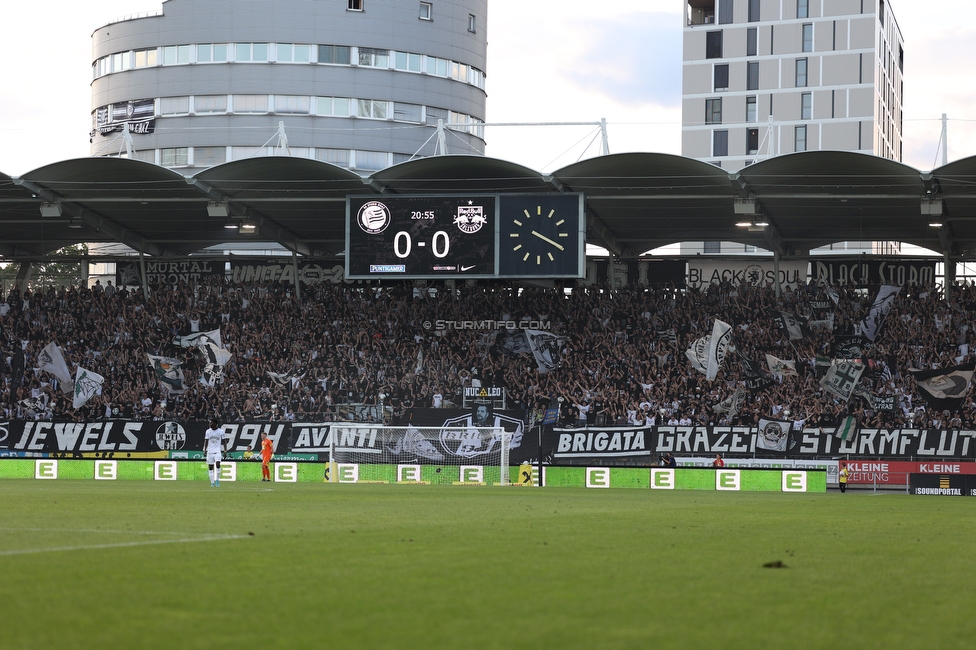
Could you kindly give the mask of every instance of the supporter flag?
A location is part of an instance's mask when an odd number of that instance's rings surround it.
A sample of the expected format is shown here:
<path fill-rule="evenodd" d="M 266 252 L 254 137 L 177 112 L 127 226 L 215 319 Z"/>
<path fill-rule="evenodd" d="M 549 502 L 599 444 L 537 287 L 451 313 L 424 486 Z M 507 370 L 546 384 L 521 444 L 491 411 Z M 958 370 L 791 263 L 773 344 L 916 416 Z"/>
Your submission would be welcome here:
<path fill-rule="evenodd" d="M 955 411 L 959 409 L 971 386 L 976 365 L 976 361 L 967 364 L 936 370 L 910 370 L 916 381 L 917 386 L 921 395 L 926 402 L 935 409 Z"/>
<path fill-rule="evenodd" d="M 267 371 L 266 373 L 272 380 L 276 386 L 283 387 L 288 387 L 290 388 L 293 378 L 297 378 L 299 380 L 303 379 L 307 373 L 303 373 L 300 375 L 294 372 L 282 373 L 275 373 L 271 371 Z"/>
<path fill-rule="evenodd" d="M 561 352 L 569 338 L 557 336 L 549 332 L 539 330 L 525 329 L 525 335 L 526 339 L 536 361 L 539 373 L 547 373 L 560 367 L 561 360 Z"/>
<path fill-rule="evenodd" d="M 820 382 L 821 386 L 828 392 L 846 401 L 850 398 L 865 368 L 862 364 L 848 361 L 841 361 L 830 367 Z"/>
<path fill-rule="evenodd" d="M 232 355 L 229 351 L 221 347 L 219 342 L 208 338 L 204 337 L 200 339 L 199 350 L 206 356 L 207 363 L 220 366 L 224 366 L 231 359 Z"/>
<path fill-rule="evenodd" d="M 183 336 L 178 336 L 174 339 L 173 344 L 179 347 L 188 348 L 201 345 L 201 339 L 205 338 L 215 343 L 218 347 L 222 347 L 221 336 L 219 328 L 214 330 L 206 332 L 198 332 Z"/>
<path fill-rule="evenodd" d="M 858 333 L 864 336 L 871 342 L 875 341 L 877 334 L 881 327 L 894 302 L 902 288 L 901 286 L 889 285 L 882 285 L 867 316 L 857 327 Z"/>
<path fill-rule="evenodd" d="M 872 344 L 865 336 L 859 335 L 848 336 L 846 335 L 836 335 L 833 340 L 833 347 L 832 354 L 834 358 L 845 359 L 857 359 L 861 357 L 868 351 Z"/>
<path fill-rule="evenodd" d="M 222 383 L 224 375 L 223 366 L 217 364 L 209 363 L 205 365 L 200 377 L 199 381 L 203 386 L 214 387 L 221 383 Z"/>
<path fill-rule="evenodd" d="M 796 340 L 812 335 L 812 332 L 802 320 L 798 317 L 782 311 L 774 311 L 773 318 L 782 330 L 788 334 L 790 340 Z"/>
<path fill-rule="evenodd" d="M 790 445 L 792 422 L 770 418 L 760 418 L 759 424 L 756 448 L 769 452 L 782 453 L 786 453 Z"/>
<path fill-rule="evenodd" d="M 78 366 L 75 374 L 73 398 L 73 408 L 77 409 L 82 407 L 90 398 L 96 395 L 101 395 L 104 377 L 93 371 Z"/>
<path fill-rule="evenodd" d="M 795 361 L 791 360 L 783 360 L 767 353 L 765 356 L 771 374 L 783 376 L 798 376 L 796 368 Z"/>
<path fill-rule="evenodd" d="M 30 416 L 33 416 L 40 413 L 44 413 L 46 410 L 46 404 L 39 399 L 31 397 L 29 398 L 23 399 L 17 402 Z"/>
<path fill-rule="evenodd" d="M 685 354 L 695 369 L 703 374 L 707 373 L 707 356 L 710 339 L 710 335 L 698 339 L 692 343 L 690 347 L 686 350 Z"/>
<path fill-rule="evenodd" d="M 867 388 L 859 385 L 853 392 L 852 395 L 859 397 L 865 400 L 869 407 L 873 409 L 876 408 L 875 397 Z"/>
<path fill-rule="evenodd" d="M 845 441 L 851 439 L 856 435 L 857 429 L 857 424 L 856 419 L 852 416 L 845 416 L 840 422 L 835 431 L 835 436 Z"/>
<path fill-rule="evenodd" d="M 147 354 L 150 366 L 153 370 L 160 383 L 166 386 L 171 393 L 178 394 L 185 392 L 185 381 L 183 372 L 181 367 L 182 363 L 180 360 Z"/>
<path fill-rule="evenodd" d="M 746 392 L 741 386 L 737 386 L 734 393 L 719 403 L 712 406 L 713 413 L 722 414 L 726 414 L 729 420 L 733 419 L 740 411 L 745 400 Z"/>
<path fill-rule="evenodd" d="M 64 358 L 61 350 L 58 345 L 52 341 L 42 349 L 38 357 L 38 364 L 37 366 L 39 370 L 48 372 L 56 377 L 59 381 L 61 389 L 65 394 L 71 394 L 73 388 L 72 383 L 71 373 Z"/>
<path fill-rule="evenodd" d="M 774 382 L 771 376 L 762 370 L 760 363 L 754 361 L 748 358 L 740 349 L 739 354 L 740 364 L 746 386 L 751 391 L 756 391 L 764 389 L 772 385 Z"/>
<path fill-rule="evenodd" d="M 718 371 L 723 362 L 732 340 L 732 326 L 720 320 L 716 319 L 713 326 L 713 330 L 709 340 L 706 369 L 706 379 L 710 381 L 714 380 L 717 376 Z"/>
<path fill-rule="evenodd" d="M 666 342 L 672 345 L 677 345 L 677 339 L 676 332 L 674 328 L 666 329 L 656 330 L 656 336 L 657 340 Z"/>

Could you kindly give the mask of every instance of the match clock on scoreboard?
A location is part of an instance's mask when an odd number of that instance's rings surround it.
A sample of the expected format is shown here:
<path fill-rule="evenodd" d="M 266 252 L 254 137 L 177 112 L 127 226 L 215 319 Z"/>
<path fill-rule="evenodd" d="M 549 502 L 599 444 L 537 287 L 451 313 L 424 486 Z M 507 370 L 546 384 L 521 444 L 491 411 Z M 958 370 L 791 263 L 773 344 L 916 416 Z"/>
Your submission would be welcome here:
<path fill-rule="evenodd" d="M 352 279 L 464 277 L 493 277 L 495 273 L 496 195 L 469 195 L 407 196 L 349 196 L 347 202 L 346 277 Z"/>
<path fill-rule="evenodd" d="M 576 278 L 583 277 L 585 254 L 585 224 L 582 195 L 571 193 L 538 195 L 504 195 L 499 198 L 499 277 L 571 277 Z"/>

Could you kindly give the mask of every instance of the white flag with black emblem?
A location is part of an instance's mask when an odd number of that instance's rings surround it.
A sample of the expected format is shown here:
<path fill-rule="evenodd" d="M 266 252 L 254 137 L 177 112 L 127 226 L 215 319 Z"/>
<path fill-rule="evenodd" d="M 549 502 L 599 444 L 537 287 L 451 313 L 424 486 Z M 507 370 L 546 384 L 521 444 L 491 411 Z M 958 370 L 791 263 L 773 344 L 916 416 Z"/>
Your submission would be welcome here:
<path fill-rule="evenodd" d="M 562 350 L 568 338 L 557 336 L 549 332 L 538 330 L 526 329 L 524 334 L 535 359 L 540 373 L 547 373 L 560 367 Z"/>

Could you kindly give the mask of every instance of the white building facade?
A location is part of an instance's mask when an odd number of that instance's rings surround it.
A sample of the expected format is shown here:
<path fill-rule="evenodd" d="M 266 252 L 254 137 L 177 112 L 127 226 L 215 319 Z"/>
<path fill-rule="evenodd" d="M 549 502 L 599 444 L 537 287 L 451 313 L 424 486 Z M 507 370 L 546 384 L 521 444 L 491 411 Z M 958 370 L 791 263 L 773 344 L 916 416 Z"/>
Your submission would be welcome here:
<path fill-rule="evenodd" d="M 484 143 L 487 0 L 166 0 L 159 14 L 121 19 L 93 32 L 91 155 L 126 155 L 189 173 L 224 162 L 264 155 L 291 155 L 321 160 L 366 174 L 415 157 L 441 152 L 483 155 Z M 438 137 L 438 123 L 451 125 Z"/>
<path fill-rule="evenodd" d="M 714 163 L 731 172 L 771 156 L 806 150 L 832 150 L 855 151 L 901 161 L 904 47 L 901 33 L 887 0 L 684 0 L 682 155 Z"/>

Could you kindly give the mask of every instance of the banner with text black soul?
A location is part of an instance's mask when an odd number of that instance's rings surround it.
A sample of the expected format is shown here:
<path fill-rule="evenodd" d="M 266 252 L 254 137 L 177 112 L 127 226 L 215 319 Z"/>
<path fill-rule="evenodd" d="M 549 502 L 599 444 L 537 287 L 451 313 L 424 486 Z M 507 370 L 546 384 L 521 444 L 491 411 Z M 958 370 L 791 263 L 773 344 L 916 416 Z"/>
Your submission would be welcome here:
<path fill-rule="evenodd" d="M 702 455 L 726 454 L 735 456 L 810 458 L 814 457 L 839 456 L 855 458 L 976 458 L 976 430 L 861 429 L 850 440 L 842 440 L 834 436 L 832 429 L 807 429 L 789 432 L 785 453 L 770 453 L 757 446 L 759 430 L 753 427 L 665 427 L 554 429 L 543 441 L 543 456 L 556 464 L 585 464 L 596 462 L 607 465 L 639 465 L 657 463 L 661 454 Z"/>
<path fill-rule="evenodd" d="M 901 286 L 930 285 L 935 283 L 936 261 L 867 260 L 848 260 L 811 261 L 811 283 L 826 283 L 833 286 L 847 286 L 864 287 L 872 285 L 894 285 Z"/>

